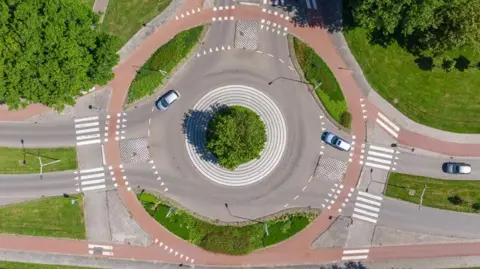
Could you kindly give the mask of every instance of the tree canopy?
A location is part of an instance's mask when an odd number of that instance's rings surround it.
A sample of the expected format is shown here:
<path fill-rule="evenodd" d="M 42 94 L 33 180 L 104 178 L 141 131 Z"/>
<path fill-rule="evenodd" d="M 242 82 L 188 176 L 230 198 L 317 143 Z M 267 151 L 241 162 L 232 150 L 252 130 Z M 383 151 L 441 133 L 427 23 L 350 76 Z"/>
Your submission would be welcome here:
<path fill-rule="evenodd" d="M 260 157 L 260 154 L 264 147 L 266 139 L 266 132 L 264 123 L 256 113 L 245 107 L 234 106 L 222 109 L 213 117 L 208 126 L 207 135 L 206 148 L 216 156 L 219 164 L 223 167 L 233 170 L 240 165 L 247 162 Z"/>
<path fill-rule="evenodd" d="M 388 41 L 399 37 L 404 38 L 405 46 L 413 52 L 426 56 L 434 56 L 442 53 L 447 50 L 459 48 L 467 45 L 472 46 L 480 46 L 480 0 L 462 0 L 350 0 L 353 15 L 356 22 L 369 30 L 377 41 Z"/>
<path fill-rule="evenodd" d="M 93 13 L 88 7 L 77 0 L 0 0 L 0 99 L 12 109 L 25 106 L 31 103 L 40 103 L 59 110 L 63 109 L 66 104 L 73 105 L 76 97 L 96 84 L 102 85 L 113 78 L 112 68 L 118 61 L 116 50 L 117 39 L 96 29 L 99 19 L 98 15 Z"/>

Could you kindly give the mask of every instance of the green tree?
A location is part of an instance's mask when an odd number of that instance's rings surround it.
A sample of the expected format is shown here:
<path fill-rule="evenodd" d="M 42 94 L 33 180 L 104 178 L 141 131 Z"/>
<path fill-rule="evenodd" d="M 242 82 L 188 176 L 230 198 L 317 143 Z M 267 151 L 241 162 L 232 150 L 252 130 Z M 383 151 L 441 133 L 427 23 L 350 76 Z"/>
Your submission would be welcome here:
<path fill-rule="evenodd" d="M 61 111 L 66 104 L 73 105 L 76 97 L 84 90 L 88 89 L 97 84 L 104 84 L 113 77 L 112 68 L 118 61 L 116 53 L 115 38 L 96 30 L 99 17 L 78 0 L 0 0 L 0 98 L 12 109 L 25 106 L 31 103 L 41 103 Z"/>
<path fill-rule="evenodd" d="M 209 123 L 207 134 L 206 148 L 215 155 L 220 165 L 228 169 L 234 170 L 239 165 L 260 157 L 260 154 L 264 147 L 266 139 L 266 132 L 264 123 L 256 113 L 244 107 L 234 106 L 225 108 L 218 112 Z"/>
<path fill-rule="evenodd" d="M 412 0 L 350 0 L 349 4 L 356 22 L 363 27 L 367 28 L 378 41 L 388 42 L 395 38 L 401 37 L 408 48 L 413 52 L 427 56 L 432 56 L 440 54 L 447 50 L 459 48 L 467 45 L 476 46 L 480 45 L 480 5 L 480 1 L 460 0 L 426 0 L 422 1 Z"/>

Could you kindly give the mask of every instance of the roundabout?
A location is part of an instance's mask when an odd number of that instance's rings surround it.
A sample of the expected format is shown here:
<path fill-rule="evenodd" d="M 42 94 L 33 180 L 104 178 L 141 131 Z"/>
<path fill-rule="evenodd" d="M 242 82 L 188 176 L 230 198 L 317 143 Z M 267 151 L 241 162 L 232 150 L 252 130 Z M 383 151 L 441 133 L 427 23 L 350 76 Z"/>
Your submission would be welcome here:
<path fill-rule="evenodd" d="M 287 135 L 287 126 L 281 111 L 272 99 L 265 94 L 251 87 L 239 85 L 230 85 L 218 88 L 208 93 L 197 102 L 186 119 L 185 128 L 185 136 L 187 152 L 192 162 L 198 170 L 206 177 L 215 183 L 227 186 L 244 186 L 256 183 L 269 175 L 277 166 L 280 162 L 286 147 Z M 223 106 L 243 106 L 256 112 L 265 124 L 267 137 L 264 149 L 261 154 L 259 159 L 253 160 L 245 164 L 241 165 L 232 171 L 222 167 L 217 164 L 213 155 L 205 149 L 205 145 L 207 129 L 208 124 L 212 118 Z"/>

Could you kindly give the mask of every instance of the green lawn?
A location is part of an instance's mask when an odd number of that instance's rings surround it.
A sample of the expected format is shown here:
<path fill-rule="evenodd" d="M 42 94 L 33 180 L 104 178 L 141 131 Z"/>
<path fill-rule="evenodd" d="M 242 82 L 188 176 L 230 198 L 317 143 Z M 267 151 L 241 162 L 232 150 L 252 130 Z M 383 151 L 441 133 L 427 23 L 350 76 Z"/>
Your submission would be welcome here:
<path fill-rule="evenodd" d="M 93 7 L 95 0 L 79 0 L 79 1 L 87 6 L 92 9 L 93 9 Z"/>
<path fill-rule="evenodd" d="M 320 81 L 322 84 L 316 90 L 316 94 L 323 104 L 328 113 L 332 116 L 332 118 L 345 127 L 350 127 L 350 121 L 342 120 L 342 114 L 348 113 L 348 110 L 346 101 L 338 83 L 335 77 L 324 61 L 316 54 L 314 50 L 298 39 L 293 36 L 293 42 L 296 56 L 306 79 L 313 85 L 317 85 Z"/>
<path fill-rule="evenodd" d="M 452 180 L 445 180 L 395 173 L 391 173 L 388 180 L 388 184 L 386 192 L 386 196 L 414 203 L 419 204 L 421 194 L 426 183 L 427 187 L 423 200 L 423 206 L 464 212 L 479 212 L 472 209 L 472 204 L 480 201 L 480 181 Z M 449 201 L 449 197 L 452 197 L 456 195 L 462 198 L 465 202 L 459 205 L 455 205 Z M 415 196 L 409 196 L 409 190 L 415 190 Z"/>
<path fill-rule="evenodd" d="M 146 24 L 166 9 L 172 0 L 110 0 L 101 28 L 104 31 L 120 38 L 123 44 L 127 42 L 135 33 L 144 26 L 141 24 Z"/>
<path fill-rule="evenodd" d="M 199 41 L 204 27 L 203 26 L 199 26 L 180 33 L 167 43 L 158 49 L 144 65 L 136 76 L 129 89 L 128 96 L 128 102 L 131 103 L 146 96 L 153 94 L 156 88 L 160 86 L 165 77 L 159 70 L 166 71 L 169 75 L 175 67 L 184 59 Z"/>
<path fill-rule="evenodd" d="M 277 243 L 290 237 L 306 227 L 309 223 L 315 219 L 316 215 L 312 214 L 293 214 L 285 215 L 275 220 L 268 221 L 269 236 L 266 236 L 263 224 L 259 223 L 240 227 L 236 226 L 220 226 L 200 220 L 184 211 L 178 209 L 173 211 L 168 218 L 166 216 L 170 207 L 167 202 L 159 202 L 155 196 L 147 193 L 139 194 L 139 199 L 149 214 L 168 230 L 177 236 L 209 251 L 237 255 L 245 254 L 257 249 L 263 248 Z M 156 209 L 151 208 L 158 202 Z"/>
<path fill-rule="evenodd" d="M 379 94 L 409 118 L 419 123 L 443 130 L 462 133 L 480 133 L 480 122 L 478 118 L 480 111 L 480 68 L 473 66 L 480 62 L 480 51 L 475 52 L 468 48 L 447 54 L 453 58 L 463 55 L 471 61 L 471 67 L 463 72 L 455 69 L 449 72 L 444 71 L 441 67 L 441 58 L 434 61 L 436 67 L 431 71 L 421 70 L 415 62 L 416 57 L 404 50 L 397 43 L 384 47 L 370 44 L 366 30 L 358 27 L 345 32 L 345 37 L 351 51 L 362 68 L 363 72 L 371 85 Z M 399 103 L 394 103 L 395 98 Z"/>
<path fill-rule="evenodd" d="M 39 173 L 40 169 L 38 154 L 40 152 L 42 159 L 42 163 L 45 164 L 55 160 L 61 160 L 60 162 L 49 165 L 43 168 L 43 173 L 50 172 L 72 170 L 77 169 L 77 159 L 76 150 L 74 147 L 62 148 L 26 148 L 25 151 L 21 148 L 12 148 L 0 147 L 0 174 L 20 174 Z M 21 165 L 25 157 L 25 165 Z"/>
<path fill-rule="evenodd" d="M 0 269 L 90 269 L 93 267 L 82 267 L 72 266 L 56 265 L 40 264 L 26 263 L 14 262 L 10 262 L 0 261 Z"/>
<path fill-rule="evenodd" d="M 0 207 L 0 214 L 1 218 L 0 225 L 0 233 L 39 236 L 67 238 L 82 239 L 86 238 L 83 210 L 83 199 L 81 195 L 76 195 L 69 198 L 60 197 L 46 198 L 28 202 L 9 205 Z M 74 198 L 78 201 L 72 205 L 71 201 Z"/>

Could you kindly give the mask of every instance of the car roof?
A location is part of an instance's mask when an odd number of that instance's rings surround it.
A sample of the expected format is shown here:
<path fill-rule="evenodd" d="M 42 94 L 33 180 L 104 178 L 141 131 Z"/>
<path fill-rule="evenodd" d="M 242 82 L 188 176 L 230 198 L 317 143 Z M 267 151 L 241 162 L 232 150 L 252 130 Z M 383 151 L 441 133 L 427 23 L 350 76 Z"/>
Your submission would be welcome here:
<path fill-rule="evenodd" d="M 340 143 L 339 144 L 338 146 L 343 149 L 345 150 L 349 150 L 351 146 L 350 144 L 343 140 L 344 139 L 339 138 Z"/>
<path fill-rule="evenodd" d="M 163 97 L 169 104 L 176 100 L 178 98 L 178 94 L 174 91 L 172 90 L 168 92 L 163 96 L 165 97 Z"/>
<path fill-rule="evenodd" d="M 459 164 L 459 172 L 462 173 L 470 173 L 471 171 L 471 166 L 467 164 Z"/>

